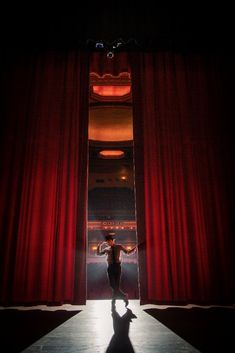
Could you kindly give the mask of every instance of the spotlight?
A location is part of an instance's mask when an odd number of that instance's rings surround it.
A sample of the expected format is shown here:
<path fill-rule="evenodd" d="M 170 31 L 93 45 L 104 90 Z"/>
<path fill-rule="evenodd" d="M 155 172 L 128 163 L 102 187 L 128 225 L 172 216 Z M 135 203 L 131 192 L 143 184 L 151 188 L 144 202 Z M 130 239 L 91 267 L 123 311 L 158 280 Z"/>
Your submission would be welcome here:
<path fill-rule="evenodd" d="M 117 48 L 123 45 L 125 43 L 120 39 L 116 42 L 116 46 Z"/>
<path fill-rule="evenodd" d="M 96 42 L 95 47 L 97 49 L 103 49 L 104 47 L 104 46 L 103 42 Z"/>
<path fill-rule="evenodd" d="M 107 54 L 107 58 L 112 59 L 114 57 L 114 53 L 111 51 L 110 50 Z"/>
<path fill-rule="evenodd" d="M 122 40 L 120 39 L 119 39 L 114 42 L 113 43 L 112 48 L 115 49 L 116 49 L 124 44 Z"/>

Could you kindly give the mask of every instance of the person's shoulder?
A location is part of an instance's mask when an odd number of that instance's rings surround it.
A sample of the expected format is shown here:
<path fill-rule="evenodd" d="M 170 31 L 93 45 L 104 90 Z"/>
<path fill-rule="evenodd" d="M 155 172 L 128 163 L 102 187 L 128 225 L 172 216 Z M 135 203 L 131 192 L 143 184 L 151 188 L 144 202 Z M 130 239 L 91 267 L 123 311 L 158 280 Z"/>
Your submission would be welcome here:
<path fill-rule="evenodd" d="M 115 244 L 117 247 L 122 248 L 123 248 L 123 245 L 121 244 Z"/>

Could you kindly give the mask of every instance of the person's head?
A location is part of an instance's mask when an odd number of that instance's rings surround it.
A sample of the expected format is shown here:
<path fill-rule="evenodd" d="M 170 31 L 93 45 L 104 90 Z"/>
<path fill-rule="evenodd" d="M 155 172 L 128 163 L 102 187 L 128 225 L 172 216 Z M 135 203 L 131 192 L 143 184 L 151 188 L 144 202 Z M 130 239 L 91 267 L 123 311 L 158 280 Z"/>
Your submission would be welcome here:
<path fill-rule="evenodd" d="M 115 235 L 112 233 L 107 233 L 109 234 L 105 236 L 105 239 L 108 244 L 108 245 L 112 246 L 114 244 L 115 240 L 113 237 Z"/>

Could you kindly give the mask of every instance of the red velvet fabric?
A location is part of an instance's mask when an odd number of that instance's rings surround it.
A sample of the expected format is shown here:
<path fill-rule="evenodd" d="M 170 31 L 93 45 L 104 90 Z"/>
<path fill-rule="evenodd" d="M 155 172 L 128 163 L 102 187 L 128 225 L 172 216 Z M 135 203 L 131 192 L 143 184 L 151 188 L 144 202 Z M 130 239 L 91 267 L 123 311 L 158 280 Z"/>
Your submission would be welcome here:
<path fill-rule="evenodd" d="M 133 91 L 134 148 L 139 259 L 140 287 L 141 302 L 234 302 L 234 262 L 233 258 L 234 208 L 234 171 L 233 154 L 234 140 L 232 127 L 234 70 L 229 60 L 215 56 L 164 53 L 130 53 Z M 86 236 L 87 148 L 88 89 L 89 71 L 117 74 L 129 69 L 129 61 L 119 53 L 114 62 L 108 61 L 108 71 L 98 66 L 99 61 L 95 61 L 88 68 L 89 61 L 85 53 L 46 53 L 7 60 L 2 63 L 2 133 L 0 155 L 1 170 L 0 189 L 0 303 L 59 303 L 63 302 L 84 303 L 86 298 Z"/>
<path fill-rule="evenodd" d="M 101 52 L 93 52 L 90 57 L 90 72 L 98 74 L 101 77 L 107 74 L 114 76 L 119 76 L 121 72 L 122 73 L 130 72 L 130 66 L 129 55 L 125 52 L 116 52 L 114 53 L 114 57 L 111 59 L 107 57 L 108 49 L 107 51 Z"/>
<path fill-rule="evenodd" d="M 234 302 L 234 273 L 233 248 L 234 242 L 232 233 L 234 229 L 234 168 L 233 157 L 234 138 L 232 132 L 234 71 L 230 60 L 217 55 L 165 53 L 134 53 L 131 58 L 133 93 L 135 169 L 140 278 L 140 288 L 141 302 L 204 302 Z"/>
<path fill-rule="evenodd" d="M 87 154 L 89 61 L 86 53 L 51 53 L 9 55 L 2 63 L 3 121 L 0 163 L 1 163 L 0 199 L 0 303 L 35 303 L 86 303 L 86 226 Z"/>

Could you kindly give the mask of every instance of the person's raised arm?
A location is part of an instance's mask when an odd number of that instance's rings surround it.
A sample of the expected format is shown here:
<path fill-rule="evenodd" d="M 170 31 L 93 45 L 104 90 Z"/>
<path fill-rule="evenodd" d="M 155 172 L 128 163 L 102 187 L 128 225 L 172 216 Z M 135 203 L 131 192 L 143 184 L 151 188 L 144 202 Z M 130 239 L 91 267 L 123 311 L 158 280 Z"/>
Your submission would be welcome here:
<path fill-rule="evenodd" d="M 104 243 L 105 242 L 100 242 L 97 246 L 97 252 L 96 250 L 97 255 L 104 255 L 105 254 L 105 250 L 102 250 L 101 248 Z"/>
<path fill-rule="evenodd" d="M 124 252 L 124 253 L 128 254 L 128 255 L 136 252 L 137 248 L 137 246 L 134 246 L 134 247 L 130 249 L 126 249 L 125 247 L 121 246 L 121 248 Z"/>

